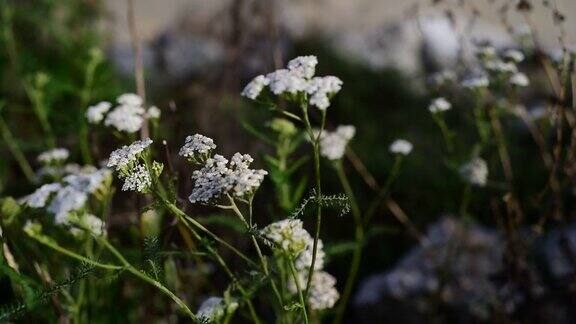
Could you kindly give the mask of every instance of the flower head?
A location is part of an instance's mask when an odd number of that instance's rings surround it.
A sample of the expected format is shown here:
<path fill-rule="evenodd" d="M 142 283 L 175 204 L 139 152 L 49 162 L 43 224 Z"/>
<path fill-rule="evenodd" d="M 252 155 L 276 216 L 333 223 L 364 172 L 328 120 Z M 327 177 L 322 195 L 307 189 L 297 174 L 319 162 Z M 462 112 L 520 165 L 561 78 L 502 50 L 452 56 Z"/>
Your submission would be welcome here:
<path fill-rule="evenodd" d="M 117 170 L 121 170 L 133 162 L 135 162 L 139 156 L 153 141 L 149 139 L 140 140 L 116 150 L 111 153 L 107 163 L 107 167 L 113 167 Z"/>
<path fill-rule="evenodd" d="M 179 152 L 179 155 L 188 159 L 195 162 L 205 161 L 207 157 L 211 154 L 212 150 L 216 148 L 213 139 L 200 134 L 195 134 L 192 136 L 186 136 L 184 147 L 183 145 Z"/>
<path fill-rule="evenodd" d="M 241 94 L 243 96 L 253 100 L 257 98 L 260 94 L 264 88 L 264 87 L 269 85 L 270 84 L 270 80 L 266 77 L 262 75 L 258 75 L 260 76 L 255 77 L 243 90 Z"/>
<path fill-rule="evenodd" d="M 462 86 L 465 88 L 471 89 L 475 89 L 484 88 L 489 86 L 489 80 L 486 76 L 482 75 L 478 76 L 474 76 L 467 78 L 462 81 Z"/>
<path fill-rule="evenodd" d="M 43 185 L 31 194 L 21 199 L 20 198 L 20 202 L 32 208 L 41 208 L 45 207 L 48 200 L 51 194 L 56 192 L 62 188 L 61 184 L 57 183 L 52 183 Z"/>
<path fill-rule="evenodd" d="M 105 126 L 111 126 L 115 128 L 119 131 L 130 133 L 134 133 L 140 130 L 145 120 L 144 119 L 145 110 L 141 106 L 137 106 L 124 104 L 117 107 L 108 114 L 104 122 Z"/>
<path fill-rule="evenodd" d="M 135 106 L 139 106 L 143 105 L 143 99 L 139 96 L 137 94 L 129 93 L 125 93 L 127 94 L 123 94 L 117 98 L 117 102 L 121 105 Z"/>
<path fill-rule="evenodd" d="M 320 154 L 330 160 L 338 160 L 342 158 L 345 154 L 346 148 L 349 142 L 354 136 L 356 130 L 354 126 L 348 125 L 342 125 L 338 126 L 334 132 L 322 131 L 320 139 Z"/>
<path fill-rule="evenodd" d="M 137 165 L 128 172 L 124 177 L 124 183 L 122 187 L 122 191 L 134 191 L 142 193 L 147 193 L 152 184 L 152 180 L 150 174 L 147 169 L 144 165 Z"/>
<path fill-rule="evenodd" d="M 464 180 L 470 183 L 470 184 L 482 187 L 486 185 L 488 176 L 488 167 L 486 161 L 481 158 L 474 158 L 460 168 L 460 173 Z"/>
<path fill-rule="evenodd" d="M 230 194 L 235 197 L 240 198 L 248 198 L 254 194 L 267 174 L 266 170 L 256 170 L 248 168 L 253 161 L 251 155 L 236 153 L 232 158 L 230 162 L 222 156 L 217 154 L 213 157 L 207 159 L 204 166 L 199 170 L 194 171 L 192 178 L 195 182 L 194 187 L 189 199 L 192 203 L 201 202 L 206 203 L 225 194 Z"/>
<path fill-rule="evenodd" d="M 93 193 L 103 186 L 107 179 L 109 179 L 111 175 L 111 171 L 107 169 L 101 169 L 91 172 L 70 174 L 63 178 L 64 182 L 73 187 L 77 190 L 82 192 L 89 193 Z"/>
<path fill-rule="evenodd" d="M 55 216 L 55 224 L 64 224 L 69 221 L 68 217 L 71 212 L 79 210 L 83 208 L 88 198 L 86 193 L 78 190 L 72 186 L 69 185 L 64 187 L 58 191 L 46 210 Z"/>
<path fill-rule="evenodd" d="M 410 154 L 413 148 L 413 144 L 408 141 L 403 139 L 397 139 L 391 144 L 389 148 L 390 152 L 395 154 L 406 155 Z"/>
<path fill-rule="evenodd" d="M 220 297 L 213 297 L 208 298 L 202 303 L 197 312 L 196 316 L 202 320 L 206 320 L 212 322 L 217 322 L 224 316 L 233 312 L 237 309 L 238 305 L 237 301 L 232 301 L 227 303 L 226 300 Z"/>
<path fill-rule="evenodd" d="M 447 111 L 451 109 L 452 107 L 451 103 L 444 98 L 440 97 L 433 100 L 429 107 L 429 111 L 434 114 Z"/>
<path fill-rule="evenodd" d="M 48 151 L 46 151 L 40 154 L 37 159 L 40 162 L 44 164 L 49 164 L 62 162 L 68 159 L 69 155 L 69 151 L 67 149 L 63 148 L 56 148 Z"/>
<path fill-rule="evenodd" d="M 313 271 L 312 278 L 308 298 L 308 303 L 313 310 L 320 310 L 329 309 L 333 307 L 339 299 L 340 295 L 335 287 L 336 283 L 336 279 L 331 275 L 324 271 Z M 298 273 L 297 277 L 299 281 L 299 287 L 305 287 L 307 280 L 308 271 L 303 271 Z M 288 284 L 288 289 L 293 293 L 297 293 L 297 287 L 292 277 Z"/>
<path fill-rule="evenodd" d="M 503 55 L 504 58 L 510 61 L 517 63 L 524 61 L 525 57 L 525 55 L 520 51 L 514 49 L 510 49 L 506 51 L 505 51 Z"/>
<path fill-rule="evenodd" d="M 310 95 L 310 104 L 315 106 L 322 111 L 326 109 L 331 105 L 329 100 L 331 96 L 337 93 L 341 90 L 343 82 L 338 78 L 334 76 L 327 76 L 323 77 L 316 77 L 309 81 L 305 91 Z"/>
<path fill-rule="evenodd" d="M 309 79 L 313 77 L 315 73 L 315 69 L 318 62 L 316 56 L 310 55 L 308 56 L 301 56 L 291 60 L 288 64 L 288 69 L 293 73 L 302 78 Z"/>
<path fill-rule="evenodd" d="M 517 72 L 510 77 L 509 81 L 512 85 L 520 87 L 524 87 L 528 86 L 530 82 L 528 78 L 525 74 L 521 72 Z"/>
<path fill-rule="evenodd" d="M 277 247 L 293 255 L 297 255 L 301 252 L 305 250 L 310 243 L 313 240 L 308 232 L 303 227 L 302 221 L 298 219 L 284 219 L 270 224 L 261 230 L 262 235 L 272 242 Z"/>
<path fill-rule="evenodd" d="M 86 112 L 86 117 L 89 123 L 93 124 L 97 124 L 101 122 L 104 118 L 105 114 L 109 111 L 112 106 L 112 104 L 108 102 L 104 101 L 97 104 L 88 108 Z"/>
<path fill-rule="evenodd" d="M 151 106 L 147 111 L 145 117 L 148 119 L 159 119 L 161 116 L 161 110 L 156 106 Z"/>

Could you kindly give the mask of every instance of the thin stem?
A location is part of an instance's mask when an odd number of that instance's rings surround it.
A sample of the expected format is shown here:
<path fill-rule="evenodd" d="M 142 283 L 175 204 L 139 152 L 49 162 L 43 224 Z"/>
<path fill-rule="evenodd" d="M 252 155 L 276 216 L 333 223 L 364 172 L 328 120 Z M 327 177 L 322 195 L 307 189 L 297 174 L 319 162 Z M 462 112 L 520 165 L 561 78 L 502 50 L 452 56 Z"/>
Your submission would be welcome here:
<path fill-rule="evenodd" d="M 396 179 L 400 172 L 403 160 L 403 155 L 397 154 L 392 169 L 388 176 L 384 185 L 379 191 L 377 197 L 373 200 L 365 214 L 364 224 L 368 225 L 375 214 L 381 204 L 389 194 L 390 188 L 394 181 Z"/>
<path fill-rule="evenodd" d="M 433 119 L 440 129 L 446 146 L 449 153 L 451 153 L 453 150 L 452 134 L 447 125 L 442 115 L 440 114 L 432 113 L 432 115 Z"/>
<path fill-rule="evenodd" d="M 270 283 L 273 290 L 281 306 L 285 305 L 284 304 L 283 299 L 274 281 L 271 277 L 267 262 L 262 253 L 261 249 L 257 240 L 255 236 L 251 232 L 251 239 L 254 246 L 257 252 L 261 265 L 262 269 L 267 277 L 270 279 Z M 249 230 L 250 225 L 247 223 L 245 218 L 241 212 L 238 208 L 233 198 L 229 194 L 228 197 L 231 204 L 232 209 L 236 214 L 244 223 Z"/>
<path fill-rule="evenodd" d="M 203 232 L 209 235 L 213 239 L 219 243 L 223 245 L 232 251 L 252 266 L 256 266 L 255 262 L 253 261 L 244 254 L 209 230 L 197 221 L 192 218 L 186 214 L 175 205 L 167 201 L 163 197 L 158 196 L 159 198 L 169 211 L 186 223 L 190 223 Z"/>
<path fill-rule="evenodd" d="M 41 243 L 63 254 L 80 261 L 103 269 L 110 270 L 124 270 L 126 267 L 121 266 L 106 264 L 101 263 L 90 259 L 76 253 L 65 248 L 61 246 L 49 239 L 45 237 L 41 236 L 31 236 L 36 240 Z"/>
<path fill-rule="evenodd" d="M 137 93 L 143 100 L 146 104 L 145 80 L 143 64 L 142 52 L 137 27 L 135 15 L 134 0 L 127 0 L 127 15 L 134 58 L 134 72 L 135 76 Z M 142 139 L 149 138 L 149 128 L 148 121 L 143 123 L 140 134 Z"/>
<path fill-rule="evenodd" d="M 364 230 L 361 212 L 356 199 L 348 178 L 343 168 L 341 161 L 338 161 L 335 166 L 340 181 L 346 194 L 350 200 L 352 212 L 355 224 L 355 247 L 353 253 L 352 262 L 349 270 L 349 274 L 346 280 L 345 287 L 338 307 L 336 311 L 336 316 L 333 322 L 334 324 L 338 324 L 342 322 L 343 316 L 355 283 L 361 261 L 364 236 Z"/>
<path fill-rule="evenodd" d="M 314 165 L 316 185 L 316 201 L 317 205 L 316 216 L 316 225 L 311 264 L 308 273 L 308 277 L 304 296 L 307 298 L 311 283 L 315 265 L 322 220 L 322 210 L 321 201 L 322 197 L 321 186 L 320 161 L 320 139 L 326 120 L 326 114 L 325 110 L 320 111 L 322 114 L 320 131 L 316 137 L 313 136 L 313 132 L 308 115 L 308 108 L 307 101 L 304 100 L 301 106 L 305 124 L 307 130 L 313 143 Z"/>
<path fill-rule="evenodd" d="M 468 207 L 471 194 L 471 186 L 470 184 L 466 184 L 463 193 L 460 208 L 460 217 L 467 217 L 468 215 Z"/>
<path fill-rule="evenodd" d="M 82 113 L 80 115 L 80 128 L 79 132 L 80 146 L 82 157 L 85 164 L 92 164 L 92 159 L 90 151 L 89 139 L 88 124 L 84 113 L 91 97 L 94 78 L 95 71 L 100 61 L 99 55 L 95 50 L 91 54 L 91 56 L 86 68 L 83 88 L 80 94 L 80 109 Z"/>
<path fill-rule="evenodd" d="M 29 163 L 25 157 L 22 151 L 18 145 L 10 130 L 2 117 L 0 117 L 0 131 L 2 135 L 4 141 L 13 155 L 27 180 L 31 183 L 35 183 L 36 181 L 35 175 Z"/>
<path fill-rule="evenodd" d="M 290 256 L 289 259 L 289 268 L 297 289 L 297 291 L 301 305 L 304 319 L 304 323 L 308 323 L 308 318 L 305 300 L 304 297 L 300 283 L 300 281 L 294 266 L 294 262 L 292 258 Z"/>
<path fill-rule="evenodd" d="M 121 263 L 125 265 L 126 270 L 127 270 L 134 275 L 139 278 L 157 288 L 162 292 L 171 298 L 193 321 L 197 322 L 199 321 L 195 314 L 194 314 L 182 300 L 171 291 L 159 282 L 138 270 L 127 261 L 119 251 L 110 244 L 107 240 L 99 236 L 95 238 L 109 250 L 112 254 L 116 256 Z"/>

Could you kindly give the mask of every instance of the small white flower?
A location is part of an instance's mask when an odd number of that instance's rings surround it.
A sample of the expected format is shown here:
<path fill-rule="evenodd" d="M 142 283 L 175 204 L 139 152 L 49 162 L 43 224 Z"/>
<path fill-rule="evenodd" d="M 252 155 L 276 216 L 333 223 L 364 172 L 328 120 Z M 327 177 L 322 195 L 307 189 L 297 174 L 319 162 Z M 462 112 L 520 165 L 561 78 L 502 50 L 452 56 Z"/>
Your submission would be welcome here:
<path fill-rule="evenodd" d="M 68 217 L 71 212 L 76 211 L 84 207 L 88 197 L 86 193 L 78 190 L 71 186 L 67 186 L 59 190 L 50 204 L 46 210 L 55 216 L 55 224 L 64 224 L 68 222 Z"/>
<path fill-rule="evenodd" d="M 123 104 L 113 109 L 106 117 L 104 122 L 105 126 L 111 126 L 115 128 L 119 131 L 130 133 L 134 133 L 140 130 L 145 121 L 144 118 L 145 110 L 141 106 L 137 106 L 133 105 Z"/>
<path fill-rule="evenodd" d="M 487 45 L 485 45 L 478 48 L 477 47 L 476 54 L 479 56 L 483 58 L 490 58 L 495 56 L 496 54 L 496 50 L 493 46 Z"/>
<path fill-rule="evenodd" d="M 324 271 L 313 271 L 312 278 L 308 298 L 308 303 L 313 310 L 322 310 L 332 308 L 338 300 L 340 296 L 335 286 L 336 284 L 336 279 L 328 273 Z M 302 290 L 306 284 L 308 271 L 303 271 L 298 273 L 299 286 Z M 297 287 L 292 277 L 289 279 L 288 288 L 292 293 L 297 293 Z"/>
<path fill-rule="evenodd" d="M 514 62 L 505 62 L 498 59 L 493 59 L 495 60 L 490 60 L 486 62 L 485 66 L 487 70 L 499 73 L 516 73 L 518 69 L 517 68 Z"/>
<path fill-rule="evenodd" d="M 269 80 L 269 86 L 271 91 L 276 95 L 281 95 L 287 93 L 292 94 L 296 94 L 305 90 L 308 84 L 307 80 L 286 69 L 281 69 L 274 72 L 268 74 L 265 78 Z"/>
<path fill-rule="evenodd" d="M 146 114 L 146 118 L 151 119 L 159 119 L 161 116 L 161 110 L 156 106 L 152 106 L 147 110 Z"/>
<path fill-rule="evenodd" d="M 129 171 L 129 172 L 124 178 L 124 183 L 122 187 L 122 191 L 134 191 L 142 193 L 147 193 L 152 184 L 152 182 L 150 174 L 144 165 L 138 165 Z"/>
<path fill-rule="evenodd" d="M 234 196 L 240 198 L 246 198 L 252 195 L 259 187 L 264 178 L 267 173 L 265 170 L 258 170 L 250 169 L 249 167 L 253 160 L 250 156 L 251 155 L 236 153 L 228 166 L 228 160 L 222 156 L 217 154 L 213 157 L 207 159 L 203 168 L 199 170 L 194 171 L 192 178 L 195 182 L 194 187 L 189 199 L 192 203 L 201 202 L 207 203 L 211 200 L 215 199 L 226 193 L 230 193 Z"/>
<path fill-rule="evenodd" d="M 104 183 L 111 175 L 111 171 L 107 169 L 101 169 L 93 172 L 85 173 L 70 174 L 63 179 L 66 183 L 75 188 L 76 190 L 87 193 L 93 193 L 97 190 L 102 187 Z"/>
<path fill-rule="evenodd" d="M 212 139 L 203 135 L 199 134 L 194 134 L 194 135 L 186 137 L 185 143 L 181 148 L 179 152 L 180 156 L 190 159 L 195 159 L 199 156 L 201 157 L 209 155 L 213 149 L 217 147 Z"/>
<path fill-rule="evenodd" d="M 63 187 L 58 183 L 51 183 L 43 185 L 31 194 L 21 199 L 20 198 L 20 202 L 32 208 L 41 208 L 45 207 L 49 197 L 52 193 L 56 192 Z"/>
<path fill-rule="evenodd" d="M 343 82 L 338 78 L 334 76 L 327 76 L 323 77 L 315 77 L 309 81 L 306 87 L 306 91 L 310 96 L 310 104 L 317 107 L 318 109 L 323 110 L 327 109 L 330 105 L 329 97 L 337 93 L 341 90 Z"/>
<path fill-rule="evenodd" d="M 475 89 L 487 87 L 489 86 L 489 81 L 487 77 L 485 76 L 474 76 L 476 77 L 471 77 L 463 80 L 462 82 L 462 86 L 469 89 Z"/>
<path fill-rule="evenodd" d="M 123 147 L 112 152 L 108 160 L 107 167 L 115 167 L 116 170 L 120 170 L 128 165 L 132 162 L 136 161 L 140 153 L 142 153 L 153 141 L 149 139 L 140 140 L 133 143 L 127 146 L 123 146 Z"/>
<path fill-rule="evenodd" d="M 121 105 L 135 106 L 139 106 L 143 105 L 143 99 L 139 96 L 136 94 L 131 93 L 127 93 L 122 95 L 117 98 L 117 102 Z"/>
<path fill-rule="evenodd" d="M 315 69 L 318 62 L 316 56 L 311 55 L 307 56 L 301 56 L 291 60 L 288 64 L 288 69 L 294 73 L 298 76 L 302 78 L 309 79 L 313 77 L 315 73 Z"/>
<path fill-rule="evenodd" d="M 40 162 L 44 164 L 50 164 L 52 163 L 65 161 L 69 156 L 69 152 L 67 149 L 63 148 L 56 148 L 48 151 L 46 151 L 40 154 L 37 159 Z"/>
<path fill-rule="evenodd" d="M 84 229 L 96 236 L 106 236 L 106 232 L 105 223 L 99 218 L 91 214 L 86 214 L 79 220 L 80 224 L 78 224 L 84 228 L 82 229 L 74 226 L 70 228 L 70 231 L 74 236 L 79 237 L 83 236 L 84 232 L 85 234 Z"/>
<path fill-rule="evenodd" d="M 97 104 L 88 108 L 86 112 L 86 116 L 89 123 L 93 124 L 97 124 L 101 122 L 104 118 L 104 115 L 109 111 L 112 106 L 111 103 L 105 101 Z"/>
<path fill-rule="evenodd" d="M 481 158 L 474 158 L 460 168 L 460 173 L 463 178 L 468 182 L 473 185 L 482 187 L 486 185 L 488 176 L 488 167 L 486 162 Z"/>
<path fill-rule="evenodd" d="M 528 86 L 530 82 L 528 78 L 524 73 L 520 72 L 519 72 L 512 75 L 509 80 L 510 83 L 515 86 L 524 87 Z"/>
<path fill-rule="evenodd" d="M 303 222 L 299 219 L 285 219 L 270 224 L 261 230 L 262 235 L 272 242 L 273 242 L 275 246 L 291 254 L 296 255 L 306 249 L 309 244 L 313 240 L 308 232 L 303 227 Z"/>
<path fill-rule="evenodd" d="M 202 303 L 197 312 L 196 316 L 202 320 L 207 320 L 211 322 L 216 322 L 227 314 L 229 314 L 233 312 L 237 309 L 238 305 L 237 301 L 232 301 L 227 305 L 225 300 L 222 298 L 213 296 L 208 298 Z"/>
<path fill-rule="evenodd" d="M 258 75 L 260 76 L 255 77 L 243 90 L 241 94 L 243 96 L 253 100 L 257 98 L 260 94 L 264 88 L 266 86 L 270 84 L 270 80 L 266 77 L 262 75 Z"/>
<path fill-rule="evenodd" d="M 520 51 L 514 49 L 510 49 L 506 51 L 505 51 L 503 55 L 504 58 L 508 60 L 512 61 L 516 63 L 519 63 L 525 60 L 525 55 Z"/>
<path fill-rule="evenodd" d="M 349 142 L 354 136 L 356 130 L 354 126 L 348 125 L 342 125 L 337 127 L 337 128 L 334 132 L 324 131 L 321 133 L 320 142 L 320 154 L 330 160 L 338 160 L 342 158 L 345 154 L 346 148 Z"/>
<path fill-rule="evenodd" d="M 413 148 L 413 144 L 408 141 L 403 139 L 397 139 L 390 145 L 389 149 L 391 153 L 397 154 L 406 155 L 410 154 Z"/>
<path fill-rule="evenodd" d="M 298 256 L 295 261 L 295 269 L 302 271 L 308 271 L 312 263 L 313 249 L 314 240 L 310 235 L 306 247 Z M 322 270 L 324 267 L 325 253 L 323 249 L 323 242 L 319 239 L 317 243 L 316 259 L 314 265 L 314 270 Z"/>
<path fill-rule="evenodd" d="M 447 111 L 451 109 L 452 107 L 451 103 L 444 98 L 440 97 L 433 100 L 429 107 L 429 111 L 432 113 L 438 113 Z"/>

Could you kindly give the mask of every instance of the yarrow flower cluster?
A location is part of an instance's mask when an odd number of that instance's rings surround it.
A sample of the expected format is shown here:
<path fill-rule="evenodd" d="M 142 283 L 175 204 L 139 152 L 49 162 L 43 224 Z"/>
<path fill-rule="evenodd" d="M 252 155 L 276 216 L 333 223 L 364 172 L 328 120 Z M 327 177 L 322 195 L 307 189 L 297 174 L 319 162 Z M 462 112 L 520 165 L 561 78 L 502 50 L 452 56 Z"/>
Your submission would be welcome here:
<path fill-rule="evenodd" d="M 69 155 L 69 151 L 67 149 L 63 148 L 56 148 L 44 152 L 40 154 L 37 158 L 37 160 L 41 163 L 46 165 L 63 162 L 68 159 Z"/>
<path fill-rule="evenodd" d="M 298 272 L 297 277 L 298 283 L 302 290 L 306 286 L 309 269 L 312 263 L 314 239 L 303 227 L 302 221 L 298 219 L 285 219 L 280 221 L 273 223 L 261 230 L 262 235 L 270 242 L 271 247 L 289 254 L 291 258 L 295 258 L 294 265 Z M 323 244 L 319 239 L 317 248 L 316 259 L 308 298 L 308 302 L 311 308 L 315 310 L 320 310 L 332 308 L 340 296 L 335 287 L 336 283 L 336 279 L 328 273 L 323 271 L 325 254 L 323 250 Z M 299 291 L 295 281 L 292 277 L 288 283 L 288 289 L 291 293 L 295 294 Z"/>
<path fill-rule="evenodd" d="M 145 165 L 139 163 L 139 159 L 145 151 L 153 142 L 151 139 L 143 139 L 123 147 L 112 152 L 108 160 L 107 166 L 115 169 L 118 173 L 119 178 L 124 179 L 124 183 L 122 187 L 122 191 L 136 191 L 142 193 L 147 193 L 152 184 L 152 178 L 149 171 Z"/>
<path fill-rule="evenodd" d="M 52 183 L 43 185 L 34 192 L 20 200 L 21 203 L 31 208 L 45 208 L 49 213 L 55 215 L 55 224 L 65 224 L 69 223 L 71 213 L 78 211 L 83 209 L 90 195 L 105 187 L 109 182 L 111 172 L 106 169 L 96 169 L 92 172 L 72 174 L 65 177 L 61 183 Z"/>
<path fill-rule="evenodd" d="M 480 60 L 481 65 L 485 70 L 490 72 L 490 76 L 498 80 L 506 80 L 511 86 L 524 87 L 529 85 L 529 78 L 523 73 L 519 72 L 516 64 L 522 62 L 525 58 L 524 54 L 520 51 L 511 49 L 506 51 L 499 58 L 494 47 L 487 47 L 485 46 L 478 49 L 477 54 Z M 489 82 L 486 77 L 486 80 L 476 80 L 476 82 L 471 82 L 471 80 L 462 85 L 469 88 L 475 88 L 487 86 Z M 489 55 L 487 55 L 486 48 L 491 48 Z"/>
<path fill-rule="evenodd" d="M 410 154 L 413 148 L 413 144 L 408 141 L 403 139 L 397 139 L 390 145 L 389 149 L 391 153 L 395 154 L 406 155 Z"/>
<path fill-rule="evenodd" d="M 212 150 L 216 148 L 213 139 L 200 134 L 195 134 L 192 136 L 188 136 L 186 137 L 184 146 L 182 146 L 179 152 L 180 156 L 184 157 L 193 162 L 198 163 L 204 162 L 211 154 Z"/>
<path fill-rule="evenodd" d="M 488 176 L 488 167 L 486 161 L 481 158 L 477 157 L 465 164 L 460 168 L 460 173 L 464 180 L 470 183 L 470 184 L 482 187 L 486 185 Z"/>
<path fill-rule="evenodd" d="M 444 98 L 440 97 L 433 100 L 429 107 L 429 111 L 434 114 L 444 112 L 449 110 L 452 108 L 452 104 Z"/>
<path fill-rule="evenodd" d="M 203 301 L 196 314 L 199 319 L 213 323 L 219 322 L 226 314 L 230 314 L 234 312 L 237 308 L 239 306 L 237 302 L 233 300 L 227 303 L 226 300 L 220 297 L 216 297 L 212 296 Z"/>
<path fill-rule="evenodd" d="M 256 170 L 248 168 L 253 161 L 249 154 L 244 154 L 236 153 L 232 158 L 230 162 L 222 156 L 217 154 L 213 157 L 207 159 L 205 165 L 199 170 L 194 171 L 192 178 L 195 182 L 193 190 L 188 199 L 193 203 L 200 202 L 207 203 L 220 197 L 225 194 L 230 194 L 235 197 L 240 198 L 249 198 L 259 187 L 264 178 L 268 173 L 264 170 Z"/>
<path fill-rule="evenodd" d="M 123 147 L 112 152 L 108 160 L 107 167 L 114 168 L 118 171 L 124 168 L 137 160 L 140 154 L 150 146 L 153 142 L 149 137 L 148 139 L 140 140 L 128 145 L 123 146 Z"/>
<path fill-rule="evenodd" d="M 117 98 L 118 106 L 113 109 L 111 103 L 104 101 L 88 108 L 86 112 L 86 117 L 89 123 L 94 124 L 100 124 L 103 120 L 105 126 L 110 126 L 121 132 L 134 133 L 140 130 L 145 122 L 150 119 L 156 119 L 160 118 L 161 112 L 155 105 L 146 110 L 143 105 L 144 103 L 142 98 L 135 94 L 128 93 L 122 95 Z"/>
<path fill-rule="evenodd" d="M 253 79 L 244 89 L 241 94 L 246 97 L 255 100 L 267 86 L 274 95 L 289 95 L 306 94 L 310 96 L 310 104 L 321 110 L 327 109 L 330 105 L 330 97 L 340 91 L 342 86 L 342 81 L 338 78 L 333 76 L 319 77 L 314 77 L 316 65 L 319 63 L 315 56 L 302 56 L 291 60 L 288 64 L 287 69 L 281 69 L 265 75 L 260 75 Z"/>
<path fill-rule="evenodd" d="M 337 160 L 341 159 L 344 155 L 348 144 L 350 140 L 354 137 L 356 130 L 354 126 L 348 125 L 342 125 L 337 127 L 335 131 L 331 132 L 323 130 L 320 136 L 320 154 L 330 160 Z"/>

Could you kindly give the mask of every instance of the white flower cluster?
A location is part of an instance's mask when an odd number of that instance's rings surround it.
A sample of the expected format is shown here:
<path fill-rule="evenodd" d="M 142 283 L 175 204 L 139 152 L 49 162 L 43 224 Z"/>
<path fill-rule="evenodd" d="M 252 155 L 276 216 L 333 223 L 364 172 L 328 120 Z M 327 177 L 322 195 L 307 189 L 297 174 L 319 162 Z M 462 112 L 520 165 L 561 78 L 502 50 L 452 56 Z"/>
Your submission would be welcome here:
<path fill-rule="evenodd" d="M 340 91 L 342 86 L 342 82 L 339 78 L 332 76 L 318 77 L 314 77 L 316 65 L 319 63 L 315 56 L 302 56 L 291 60 L 288 64 L 287 69 L 280 69 L 266 75 L 260 75 L 253 79 L 244 89 L 241 94 L 246 97 L 254 100 L 258 97 L 265 87 L 269 87 L 270 91 L 276 95 L 282 95 L 286 94 L 295 95 L 299 93 L 307 93 L 310 97 L 310 104 L 321 110 L 327 109 L 330 105 L 330 97 Z"/>
<path fill-rule="evenodd" d="M 55 224 L 65 224 L 69 222 L 70 213 L 80 210 L 84 207 L 88 199 L 89 194 L 93 194 L 107 183 L 110 177 L 110 171 L 106 169 L 96 170 L 92 172 L 73 174 L 68 175 L 64 178 L 62 183 L 52 183 L 43 185 L 30 195 L 20 199 L 20 203 L 32 208 L 42 208 L 46 207 L 47 211 L 55 216 Z"/>
<path fill-rule="evenodd" d="M 214 141 L 210 138 L 200 134 L 195 134 L 192 136 L 188 136 L 186 137 L 184 146 L 182 146 L 179 152 L 179 155 L 188 159 L 192 161 L 197 162 L 205 161 L 207 157 L 211 154 L 212 150 L 216 148 Z"/>
<path fill-rule="evenodd" d="M 112 152 L 108 160 L 107 167 L 114 168 L 118 171 L 128 166 L 134 162 L 136 162 L 140 154 L 154 142 L 148 138 L 148 139 L 140 140 L 128 145 L 123 146 L 123 147 Z"/>
<path fill-rule="evenodd" d="M 391 153 L 395 154 L 406 155 L 410 154 L 413 148 L 413 144 L 408 141 L 403 139 L 397 139 L 390 145 L 389 149 Z"/>
<path fill-rule="evenodd" d="M 138 163 L 139 158 L 141 155 L 153 142 L 149 137 L 148 139 L 140 140 L 116 150 L 112 152 L 108 160 L 107 166 L 115 169 L 118 173 L 119 178 L 124 179 L 124 183 L 122 187 L 122 191 L 136 191 L 142 193 L 146 193 L 152 184 L 152 178 L 146 166 Z"/>
<path fill-rule="evenodd" d="M 122 95 L 117 98 L 118 106 L 111 110 L 112 104 L 108 102 L 101 102 L 88 108 L 86 112 L 86 117 L 89 123 L 94 124 L 98 124 L 104 121 L 104 125 L 113 127 L 119 131 L 129 133 L 134 133 L 140 130 L 145 122 L 149 119 L 156 119 L 160 118 L 161 112 L 155 105 L 146 110 L 143 105 L 144 103 L 142 98 L 135 94 L 128 93 Z"/>
<path fill-rule="evenodd" d="M 227 304 L 225 300 L 220 297 L 216 297 L 212 296 L 203 301 L 196 314 L 196 316 L 202 320 L 206 320 L 210 322 L 210 323 L 214 322 L 215 323 L 224 316 L 233 312 L 237 309 L 238 305 L 237 301 L 232 301 Z"/>
<path fill-rule="evenodd" d="M 302 221 L 298 219 L 285 219 L 280 221 L 273 223 L 261 230 L 262 235 L 272 242 L 273 248 L 278 248 L 292 256 L 296 256 L 295 265 L 297 272 L 298 284 L 302 290 L 306 286 L 309 270 L 312 263 L 313 249 L 314 241 L 312 237 L 303 227 Z M 336 279 L 325 271 L 323 272 L 325 255 L 322 242 L 320 239 L 318 243 L 316 257 L 308 299 L 308 303 L 312 309 L 317 310 L 332 308 L 338 299 L 339 294 L 335 287 Z M 293 294 L 297 293 L 297 286 L 295 281 L 291 278 L 288 283 L 288 288 Z"/>
<path fill-rule="evenodd" d="M 268 173 L 264 170 L 256 170 L 248 168 L 253 161 L 250 155 L 237 153 L 232 158 L 230 162 L 222 156 L 217 154 L 212 157 L 207 159 L 204 166 L 199 170 L 194 171 L 192 178 L 195 182 L 193 190 L 188 199 L 193 203 L 200 202 L 206 203 L 221 196 L 226 193 L 230 193 L 234 196 L 240 198 L 246 198 L 251 196 L 259 187 L 264 178 Z"/>
<path fill-rule="evenodd" d="M 528 77 L 523 73 L 519 72 L 516 64 L 522 62 L 525 58 L 524 54 L 520 51 L 511 49 L 506 51 L 499 57 L 493 47 L 482 47 L 477 52 L 481 63 L 484 69 L 490 72 L 490 75 L 497 78 L 505 77 L 510 85 L 520 87 L 526 87 L 530 84 Z M 463 86 L 470 88 L 475 88 L 487 86 L 489 82 L 488 79 L 484 80 L 477 79 L 476 82 L 470 82 L 473 80 L 464 81 Z"/>
<path fill-rule="evenodd" d="M 303 222 L 299 219 L 292 219 L 288 218 L 288 219 L 281 220 L 270 224 L 261 230 L 262 235 L 272 242 L 277 247 L 293 255 L 297 255 L 306 249 L 309 243 L 312 239 L 310 235 L 303 227 Z"/>
<path fill-rule="evenodd" d="M 489 171 L 487 165 L 486 161 L 479 157 L 473 159 L 464 165 L 460 169 L 460 173 L 463 178 L 468 182 L 473 185 L 482 187 L 486 185 Z"/>
<path fill-rule="evenodd" d="M 112 106 L 111 102 L 104 101 L 89 107 L 86 112 L 86 116 L 89 123 L 94 124 L 99 124 L 104 118 Z"/>
<path fill-rule="evenodd" d="M 330 160 L 337 160 L 341 159 L 344 155 L 348 144 L 350 140 L 354 137 L 356 130 L 354 126 L 348 125 L 342 125 L 338 126 L 334 132 L 324 131 L 320 134 L 320 154 Z"/>
<path fill-rule="evenodd" d="M 450 110 L 452 107 L 451 103 L 444 98 L 440 97 L 433 100 L 429 107 L 429 111 L 434 114 L 444 112 Z"/>
<path fill-rule="evenodd" d="M 472 90 L 476 89 L 485 88 L 489 86 L 490 82 L 488 78 L 484 75 L 479 75 L 475 76 L 472 76 L 467 78 L 462 81 L 462 86 L 465 88 L 472 89 Z"/>
<path fill-rule="evenodd" d="M 84 233 L 84 229 L 96 236 L 106 236 L 106 225 L 104 221 L 96 216 L 91 214 L 86 214 L 75 222 L 82 228 L 75 227 L 71 227 L 70 230 L 71 234 L 77 237 L 82 237 Z"/>
<path fill-rule="evenodd" d="M 147 169 L 144 165 L 137 165 L 126 175 L 124 179 L 124 183 L 122 187 L 122 191 L 134 191 L 144 193 L 149 189 L 152 184 L 151 176 Z"/>
<path fill-rule="evenodd" d="M 69 151 L 67 149 L 63 148 L 56 148 L 44 152 L 40 154 L 37 158 L 37 160 L 41 163 L 46 165 L 56 163 L 62 162 L 68 159 L 69 155 Z"/>

